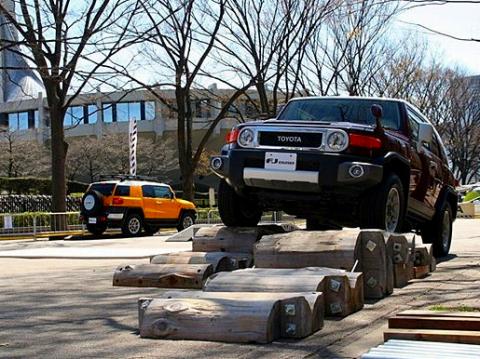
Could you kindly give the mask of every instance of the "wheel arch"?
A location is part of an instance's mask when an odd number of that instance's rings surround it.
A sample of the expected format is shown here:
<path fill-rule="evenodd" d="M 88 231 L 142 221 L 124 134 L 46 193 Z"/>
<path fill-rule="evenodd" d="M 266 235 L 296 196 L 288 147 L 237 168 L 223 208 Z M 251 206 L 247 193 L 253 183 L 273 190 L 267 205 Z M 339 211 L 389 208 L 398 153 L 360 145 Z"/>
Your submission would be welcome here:
<path fill-rule="evenodd" d="M 456 193 L 452 188 L 448 186 L 443 188 L 437 200 L 436 207 L 435 205 L 436 211 L 440 210 L 443 206 L 445 202 L 449 204 L 452 212 L 452 221 L 456 219 L 458 207 L 458 197 Z"/>
<path fill-rule="evenodd" d="M 398 175 L 401 181 L 404 188 L 404 193 L 405 199 L 408 199 L 410 179 L 410 161 L 404 157 L 398 154 L 393 152 L 389 152 L 385 157 L 384 166 L 384 180 L 390 173 L 394 173 Z"/>

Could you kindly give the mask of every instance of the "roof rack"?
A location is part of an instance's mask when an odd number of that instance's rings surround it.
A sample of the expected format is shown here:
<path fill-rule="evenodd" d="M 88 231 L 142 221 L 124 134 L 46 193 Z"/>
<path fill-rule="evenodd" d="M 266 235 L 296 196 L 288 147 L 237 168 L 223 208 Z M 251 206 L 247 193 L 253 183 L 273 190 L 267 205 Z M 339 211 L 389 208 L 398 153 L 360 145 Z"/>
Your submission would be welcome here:
<path fill-rule="evenodd" d="M 158 179 L 151 177 L 137 175 L 123 174 L 106 174 L 104 175 L 99 175 L 99 180 L 101 180 L 116 179 L 121 181 L 130 180 L 154 181 L 158 183 Z"/>

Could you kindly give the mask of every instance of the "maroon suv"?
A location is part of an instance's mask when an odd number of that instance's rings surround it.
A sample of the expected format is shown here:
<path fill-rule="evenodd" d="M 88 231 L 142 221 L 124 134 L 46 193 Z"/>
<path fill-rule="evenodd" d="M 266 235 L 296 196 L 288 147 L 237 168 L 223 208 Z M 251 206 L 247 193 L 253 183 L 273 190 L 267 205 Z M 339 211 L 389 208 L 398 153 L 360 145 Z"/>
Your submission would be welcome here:
<path fill-rule="evenodd" d="M 259 221 L 263 211 L 280 210 L 307 220 L 307 229 L 327 229 L 343 227 L 379 228 L 394 232 L 414 230 L 421 233 L 424 242 L 433 243 L 435 256 L 443 256 L 449 253 L 452 231 L 452 223 L 456 217 L 457 199 L 454 176 L 450 170 L 446 151 L 436 130 L 415 106 L 401 100 L 376 98 L 338 97 L 311 97 L 291 99 L 275 119 L 239 124 L 230 133 L 220 155 L 211 158 L 211 168 L 220 178 L 218 205 L 221 218 L 227 226 L 255 226 Z"/>

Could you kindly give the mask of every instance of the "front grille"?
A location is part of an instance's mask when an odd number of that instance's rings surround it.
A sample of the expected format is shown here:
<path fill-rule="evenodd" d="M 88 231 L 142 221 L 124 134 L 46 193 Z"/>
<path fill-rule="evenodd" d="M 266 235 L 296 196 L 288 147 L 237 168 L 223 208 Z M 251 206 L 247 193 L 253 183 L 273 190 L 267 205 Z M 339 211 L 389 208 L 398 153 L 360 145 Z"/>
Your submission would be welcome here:
<path fill-rule="evenodd" d="M 264 132 L 259 132 L 259 137 L 258 141 L 261 146 L 288 147 L 311 148 L 317 148 L 321 146 L 322 142 L 322 133 L 308 132 L 274 132 L 266 131 Z"/>

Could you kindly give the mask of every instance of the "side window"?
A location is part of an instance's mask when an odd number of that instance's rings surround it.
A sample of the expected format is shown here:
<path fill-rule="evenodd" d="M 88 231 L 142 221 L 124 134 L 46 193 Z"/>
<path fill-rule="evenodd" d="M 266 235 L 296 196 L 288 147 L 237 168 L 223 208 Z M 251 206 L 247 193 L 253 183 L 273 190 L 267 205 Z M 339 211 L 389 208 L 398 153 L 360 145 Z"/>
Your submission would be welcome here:
<path fill-rule="evenodd" d="M 156 198 L 161 198 L 168 199 L 172 198 L 170 190 L 168 187 L 160 186 L 155 186 L 154 189 Z"/>
<path fill-rule="evenodd" d="M 128 186 L 121 185 L 117 185 L 114 195 L 117 196 L 130 196 L 130 187 Z"/>
<path fill-rule="evenodd" d="M 142 191 L 143 197 L 151 198 L 155 198 L 154 186 L 150 185 L 146 185 L 142 186 Z"/>
<path fill-rule="evenodd" d="M 432 139 L 431 150 L 436 156 L 440 158 L 441 157 L 441 153 L 440 146 L 437 136 L 434 134 Z"/>
<path fill-rule="evenodd" d="M 411 133 L 412 140 L 416 142 L 418 141 L 419 127 L 419 122 L 415 114 L 408 109 L 407 111 L 408 113 L 408 120 L 409 126 Z"/>

